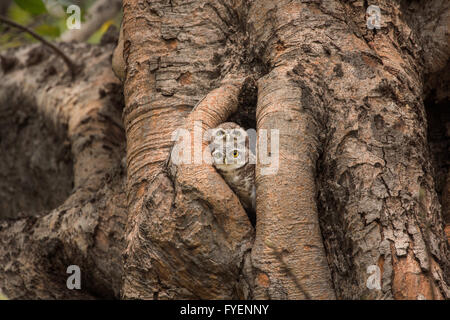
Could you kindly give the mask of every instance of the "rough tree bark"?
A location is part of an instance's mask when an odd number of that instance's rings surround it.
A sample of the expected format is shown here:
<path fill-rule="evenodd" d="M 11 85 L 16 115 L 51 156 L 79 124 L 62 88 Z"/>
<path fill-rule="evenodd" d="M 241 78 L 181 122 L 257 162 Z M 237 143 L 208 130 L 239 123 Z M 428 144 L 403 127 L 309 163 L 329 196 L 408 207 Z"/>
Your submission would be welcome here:
<path fill-rule="evenodd" d="M 85 62 L 83 72 L 73 81 L 64 63 L 45 47 L 37 44 L 2 57 L 2 84 L 0 90 L 2 121 L 2 179 L 6 178 L 14 192 L 2 193 L 2 219 L 0 225 L 0 288 L 8 298 L 73 298 L 118 297 L 120 291 L 124 229 L 126 218 L 125 178 L 123 164 L 125 138 L 121 120 L 122 101 L 119 81 L 114 76 L 110 67 L 111 47 L 99 48 L 80 44 L 75 46 L 64 45 L 63 49 L 74 59 Z M 83 271 L 83 291 L 69 291 L 66 286 L 66 270 L 69 265 L 78 265 Z M 52 149 L 52 143 L 65 143 L 69 150 Z M 60 193 L 65 191 L 67 183 L 72 184 L 64 199 Z M 36 191 L 43 200 L 29 203 L 34 200 Z M 13 214 L 16 209 L 28 211 L 24 213 L 16 212 L 15 220 Z M 56 185 L 48 187 L 51 181 Z"/>
<path fill-rule="evenodd" d="M 50 123 L 57 136 L 71 146 L 75 191 L 57 208 L 0 222 L 0 289 L 11 298 L 120 297 L 126 299 L 228 299 L 232 298 L 293 299 L 450 299 L 450 251 L 444 230 L 448 209 L 448 146 L 450 133 L 447 110 L 450 6 L 448 1 L 306 1 L 232 0 L 160 1 L 124 0 L 121 40 L 114 56 L 116 74 L 123 80 L 125 106 L 116 100 L 117 82 L 109 69 L 110 48 L 63 46 L 86 65 L 73 84 L 47 55 L 29 66 L 39 46 L 12 51 L 2 59 L 1 106 L 6 110 L 23 101 Z M 201 132 L 231 118 L 247 128 L 280 130 L 279 167 L 274 175 L 262 175 L 265 165 L 258 163 L 256 173 L 257 201 L 257 222 L 254 229 L 237 197 L 209 164 L 175 164 L 171 158 L 173 132 L 184 127 L 195 138 L 196 121 L 202 120 Z M 76 296 L 65 288 L 65 266 L 80 264 L 87 284 Z M 366 8 L 373 3 L 381 7 L 381 29 L 366 28 Z M 382 279 L 380 291 L 367 288 L 370 266 L 378 266 Z M 122 172 L 123 143 L 126 136 L 126 175 Z M 57 164 L 61 150 L 48 149 Z M 41 205 L 48 207 L 61 199 L 61 195 Z M 58 172 L 67 172 L 67 164 Z"/>

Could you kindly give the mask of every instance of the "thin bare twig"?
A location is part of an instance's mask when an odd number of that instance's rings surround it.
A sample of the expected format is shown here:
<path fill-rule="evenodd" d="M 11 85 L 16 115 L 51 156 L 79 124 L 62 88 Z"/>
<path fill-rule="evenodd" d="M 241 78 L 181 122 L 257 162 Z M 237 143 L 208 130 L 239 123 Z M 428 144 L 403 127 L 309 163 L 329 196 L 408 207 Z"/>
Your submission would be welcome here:
<path fill-rule="evenodd" d="M 0 22 L 1 22 L 19 29 L 28 33 L 35 38 L 40 41 L 44 44 L 49 47 L 57 54 L 62 58 L 67 65 L 71 73 L 72 77 L 76 77 L 75 76 L 79 68 L 78 67 L 63 51 L 56 46 L 39 35 L 32 30 L 13 21 L 5 17 L 1 16 L 0 17 Z"/>

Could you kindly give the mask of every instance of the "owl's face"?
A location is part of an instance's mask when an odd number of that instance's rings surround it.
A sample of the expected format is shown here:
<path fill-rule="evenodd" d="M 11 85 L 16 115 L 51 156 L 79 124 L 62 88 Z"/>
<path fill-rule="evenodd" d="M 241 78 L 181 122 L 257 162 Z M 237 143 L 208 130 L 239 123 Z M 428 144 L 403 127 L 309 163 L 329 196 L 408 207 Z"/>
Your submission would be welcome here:
<path fill-rule="evenodd" d="M 241 168 L 247 164 L 249 157 L 247 150 L 248 141 L 247 134 L 244 129 L 243 129 L 234 123 L 225 123 L 212 131 L 211 139 L 212 145 L 212 150 L 211 152 L 214 166 L 221 171 L 232 171 Z"/>

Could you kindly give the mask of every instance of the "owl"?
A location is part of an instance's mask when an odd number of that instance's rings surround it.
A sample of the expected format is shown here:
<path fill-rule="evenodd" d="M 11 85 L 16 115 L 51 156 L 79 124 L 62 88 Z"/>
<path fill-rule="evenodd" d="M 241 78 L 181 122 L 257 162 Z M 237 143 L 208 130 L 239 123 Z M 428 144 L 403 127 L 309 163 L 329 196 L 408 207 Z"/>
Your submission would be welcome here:
<path fill-rule="evenodd" d="M 256 217 L 255 212 L 255 166 L 254 161 L 250 161 L 254 155 L 249 146 L 249 138 L 245 130 L 235 123 L 231 122 L 226 122 L 211 131 L 210 144 L 213 165 L 240 200 L 243 206 L 246 210 L 253 225 L 255 224 Z"/>

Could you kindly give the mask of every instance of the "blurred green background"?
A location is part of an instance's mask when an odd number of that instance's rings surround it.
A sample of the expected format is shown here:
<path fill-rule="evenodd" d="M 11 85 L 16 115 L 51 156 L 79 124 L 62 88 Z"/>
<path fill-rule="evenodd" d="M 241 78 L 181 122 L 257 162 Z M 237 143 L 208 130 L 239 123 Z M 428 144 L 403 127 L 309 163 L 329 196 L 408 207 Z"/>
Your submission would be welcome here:
<path fill-rule="evenodd" d="M 66 13 L 68 5 L 75 4 L 81 8 L 81 21 L 84 21 L 86 12 L 96 0 L 4 0 L 0 0 L 0 14 L 18 23 L 31 29 L 48 40 L 57 40 L 67 29 L 66 20 L 71 14 Z M 36 41 L 33 37 L 26 33 L 17 29 L 8 26 L 0 22 L 0 51 Z M 115 25 L 120 28 L 121 14 L 119 14 L 113 19 L 105 22 L 88 40 L 89 43 L 98 43 L 110 25 Z"/>

